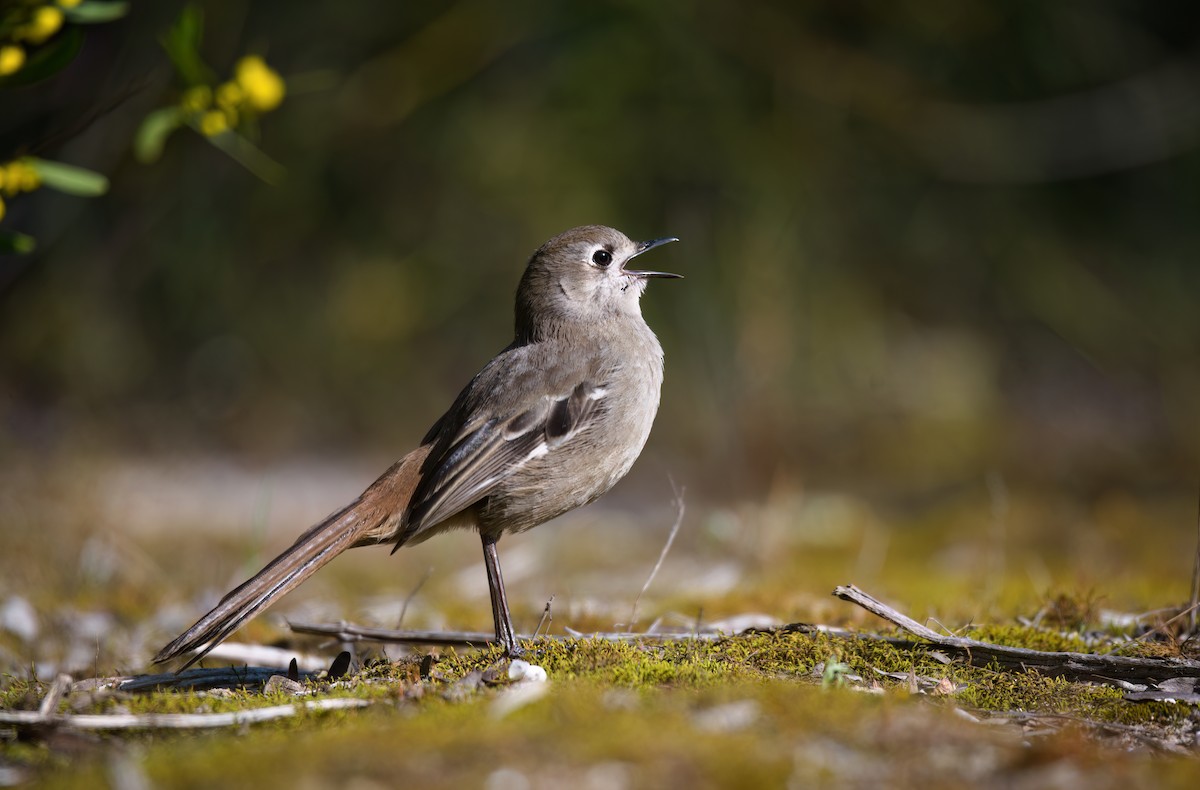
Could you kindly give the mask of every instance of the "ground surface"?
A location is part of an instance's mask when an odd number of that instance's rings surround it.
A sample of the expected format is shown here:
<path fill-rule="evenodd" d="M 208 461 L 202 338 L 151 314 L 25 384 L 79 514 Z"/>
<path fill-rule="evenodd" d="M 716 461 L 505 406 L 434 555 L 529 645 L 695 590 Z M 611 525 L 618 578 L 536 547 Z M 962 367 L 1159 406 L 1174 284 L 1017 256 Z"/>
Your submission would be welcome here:
<path fill-rule="evenodd" d="M 70 691 L 56 707 L 60 714 L 224 713 L 346 697 L 370 701 L 362 709 L 306 710 L 267 723 L 167 731 L 148 719 L 138 729 L 106 732 L 73 727 L 0 725 L 0 783 L 35 781 L 50 786 L 230 786 L 375 787 L 416 783 L 498 787 L 880 786 L 889 785 L 1016 787 L 1196 786 L 1200 780 L 1194 703 L 1128 700 L 1130 689 L 971 664 L 928 648 L 824 633 L 768 631 L 718 639 L 617 643 L 595 639 L 538 644 L 531 659 L 548 672 L 549 683 L 512 683 L 497 653 L 477 650 L 358 646 L 352 672 L 335 681 L 315 672 L 295 687 L 279 682 L 201 691 Z M 1194 536 L 1189 504 L 1112 494 L 1083 503 L 1062 495 L 998 489 L 981 481 L 979 487 L 901 508 L 862 495 L 790 491 L 736 507 L 712 507 L 691 496 L 680 533 L 648 590 L 637 600 L 676 519 L 668 488 L 659 506 L 592 510 L 500 545 L 519 629 L 531 631 L 554 595 L 549 631 L 700 631 L 800 622 L 823 624 L 868 635 L 899 636 L 888 624 L 829 595 L 836 583 L 853 582 L 938 630 L 1017 647 L 1179 657 L 1179 622 L 1131 644 L 1187 597 Z M 120 500 L 139 501 L 128 471 L 94 471 L 13 478 L 0 499 L 9 550 L 0 555 L 0 709 L 35 711 L 60 671 L 79 679 L 145 673 L 154 650 L 295 534 L 279 521 L 319 519 L 342 492 L 304 510 L 299 488 L 276 491 L 239 524 L 203 523 L 188 500 L 144 519 Z M 291 635 L 281 617 L 413 628 L 486 631 L 490 620 L 477 542 L 463 533 L 388 557 L 386 551 L 353 551 L 235 637 L 241 643 L 279 643 L 329 665 L 342 646 Z M 218 490 L 235 501 L 240 490 L 225 483 Z"/>

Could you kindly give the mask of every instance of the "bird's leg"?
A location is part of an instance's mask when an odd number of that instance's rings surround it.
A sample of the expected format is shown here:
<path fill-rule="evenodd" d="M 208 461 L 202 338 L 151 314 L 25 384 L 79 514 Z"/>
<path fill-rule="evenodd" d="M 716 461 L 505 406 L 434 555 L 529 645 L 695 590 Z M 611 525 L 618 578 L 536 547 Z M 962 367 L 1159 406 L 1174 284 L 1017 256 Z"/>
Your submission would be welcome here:
<path fill-rule="evenodd" d="M 517 643 L 516 634 L 512 623 L 504 587 L 496 546 L 498 536 L 481 533 L 485 562 L 487 570 L 496 637 L 503 646 L 508 657 L 513 658 L 520 658 L 524 652 Z"/>

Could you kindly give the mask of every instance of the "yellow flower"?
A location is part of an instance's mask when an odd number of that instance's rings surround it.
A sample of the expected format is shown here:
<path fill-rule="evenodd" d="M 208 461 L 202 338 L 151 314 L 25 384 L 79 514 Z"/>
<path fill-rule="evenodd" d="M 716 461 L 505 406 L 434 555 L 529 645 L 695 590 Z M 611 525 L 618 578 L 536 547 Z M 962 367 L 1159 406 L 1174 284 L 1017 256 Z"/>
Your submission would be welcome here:
<path fill-rule="evenodd" d="M 3 219 L 6 212 L 6 207 L 4 202 L 2 198 L 0 198 L 0 220 Z"/>
<path fill-rule="evenodd" d="M 3 175 L 3 191 L 6 196 L 13 197 L 22 191 L 24 187 L 26 178 L 25 173 L 26 166 L 19 161 L 14 160 L 0 167 L 0 171 Z"/>
<path fill-rule="evenodd" d="M 235 67 L 235 80 L 242 90 L 250 107 L 259 112 L 267 112 L 277 107 L 285 97 L 286 89 L 285 81 L 258 56 L 246 56 L 239 60 Z"/>
<path fill-rule="evenodd" d="M 62 8 L 69 9 L 77 7 L 81 2 L 81 0 L 57 0 L 57 5 Z"/>
<path fill-rule="evenodd" d="M 187 89 L 180 98 L 180 106 L 185 112 L 194 113 L 198 113 L 208 109 L 212 101 L 212 91 L 210 87 L 206 85 L 200 85 Z"/>
<path fill-rule="evenodd" d="M 36 9 L 29 24 L 24 29 L 24 37 L 33 44 L 41 44 L 55 34 L 62 26 L 64 19 L 63 12 L 58 8 L 51 6 L 42 6 Z"/>
<path fill-rule="evenodd" d="M 11 197 L 23 191 L 27 192 L 35 190 L 41 185 L 41 176 L 34 167 L 20 160 L 14 160 L 0 167 L 0 184 L 5 194 Z"/>
<path fill-rule="evenodd" d="M 14 185 L 19 187 L 22 191 L 30 192 L 36 190 L 41 184 L 41 177 L 35 167 L 23 162 L 14 162 L 13 166 L 19 166 L 19 177 L 14 179 L 11 170 L 9 175 L 10 179 L 18 182 Z"/>
<path fill-rule="evenodd" d="M 25 52 L 20 46 L 14 45 L 0 46 L 0 77 L 10 75 L 16 72 L 24 65 L 25 59 Z"/>
<path fill-rule="evenodd" d="M 224 113 L 218 110 L 209 110 L 202 115 L 199 121 L 199 128 L 202 134 L 211 137 L 228 130 L 229 124 L 227 117 Z"/>
<path fill-rule="evenodd" d="M 228 109 L 238 106 L 245 99 L 245 94 L 242 88 L 236 82 L 226 82 L 217 87 L 215 95 L 216 102 L 220 107 Z"/>

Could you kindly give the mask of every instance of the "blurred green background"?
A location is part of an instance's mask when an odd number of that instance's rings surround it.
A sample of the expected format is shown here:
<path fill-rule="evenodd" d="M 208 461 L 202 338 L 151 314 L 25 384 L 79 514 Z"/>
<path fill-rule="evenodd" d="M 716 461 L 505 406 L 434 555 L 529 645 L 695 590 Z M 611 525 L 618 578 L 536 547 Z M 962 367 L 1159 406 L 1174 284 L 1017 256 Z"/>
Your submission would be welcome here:
<path fill-rule="evenodd" d="M 1153 497 L 1192 502 L 1200 460 L 1200 221 L 1197 17 L 1193 3 L 914 0 L 907 2 L 462 2 L 452 4 L 205 2 L 205 59 L 223 74 L 247 51 L 261 52 L 291 87 L 283 107 L 263 118 L 261 148 L 288 169 L 280 185 L 264 184 L 194 133 L 177 133 L 156 165 L 134 162 L 130 142 L 144 115 L 179 95 L 159 39 L 182 5 L 141 2 L 121 21 L 88 29 L 81 56 L 52 80 L 0 92 L 0 160 L 28 152 L 102 171 L 112 179 L 110 194 L 90 201 L 42 191 L 11 201 L 3 225 L 38 237 L 35 255 L 0 257 L 0 474 L 61 457 L 220 457 L 260 470 L 297 458 L 353 458 L 378 466 L 410 449 L 475 370 L 510 339 L 513 291 L 527 255 L 545 239 L 574 224 L 608 223 L 639 239 L 674 234 L 684 241 L 655 253 L 653 267 L 686 274 L 684 282 L 652 284 L 642 304 L 668 355 L 663 405 L 647 455 L 626 491 L 667 499 L 666 470 L 704 501 L 743 499 L 810 487 L 850 489 L 881 501 L 922 502 L 993 479 L 1067 492 L 1085 502 L 1112 496 Z"/>

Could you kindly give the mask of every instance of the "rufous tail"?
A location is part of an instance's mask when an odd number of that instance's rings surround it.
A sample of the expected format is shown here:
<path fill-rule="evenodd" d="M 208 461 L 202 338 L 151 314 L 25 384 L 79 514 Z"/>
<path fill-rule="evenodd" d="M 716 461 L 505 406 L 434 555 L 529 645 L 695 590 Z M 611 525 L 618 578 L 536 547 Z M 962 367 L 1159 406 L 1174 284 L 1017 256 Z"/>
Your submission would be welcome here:
<path fill-rule="evenodd" d="M 296 587 L 339 554 L 353 546 L 372 545 L 395 539 L 429 448 L 424 445 L 398 461 L 354 502 L 308 530 L 291 546 L 250 579 L 226 595 L 216 606 L 182 634 L 159 651 L 153 661 L 158 664 L 197 650 L 180 669 L 185 669 L 201 659 L 250 619 L 277 599 Z"/>

